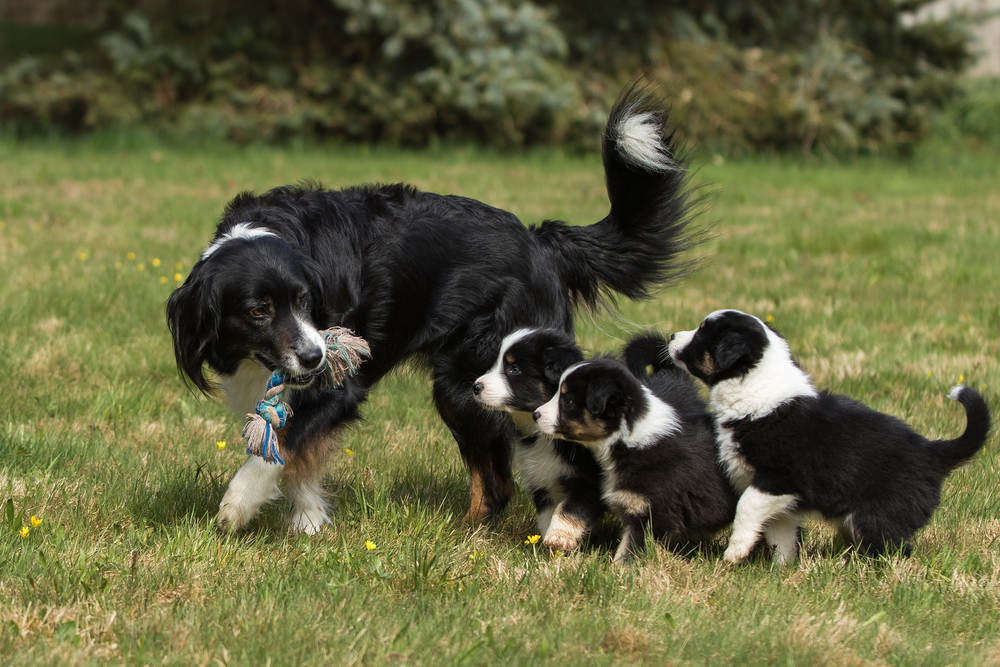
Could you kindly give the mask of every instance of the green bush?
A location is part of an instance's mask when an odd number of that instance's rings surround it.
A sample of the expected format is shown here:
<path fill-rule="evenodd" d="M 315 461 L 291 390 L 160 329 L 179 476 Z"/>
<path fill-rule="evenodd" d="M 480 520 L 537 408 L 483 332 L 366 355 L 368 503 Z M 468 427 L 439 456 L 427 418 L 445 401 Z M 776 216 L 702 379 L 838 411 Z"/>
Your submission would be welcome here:
<path fill-rule="evenodd" d="M 509 149 L 545 143 L 594 148 L 602 119 L 621 86 L 645 73 L 674 104 L 677 122 L 691 142 L 724 151 L 790 150 L 850 151 L 896 149 L 926 136 L 933 112 L 955 95 L 957 77 L 968 60 L 967 36 L 955 22 L 903 26 L 902 15 L 920 2 L 805 0 L 748 2 L 720 0 L 697 3 L 645 0 L 553 0 L 550 6 L 516 0 L 290 0 L 277 13 L 269 0 L 108 0 L 99 36 L 72 51 L 51 50 L 8 62 L 0 74 L 0 121 L 26 131 L 55 128 L 77 132 L 138 122 L 187 135 L 211 135 L 239 141 L 281 141 L 296 136 L 420 146 L 439 141 L 470 141 Z"/>

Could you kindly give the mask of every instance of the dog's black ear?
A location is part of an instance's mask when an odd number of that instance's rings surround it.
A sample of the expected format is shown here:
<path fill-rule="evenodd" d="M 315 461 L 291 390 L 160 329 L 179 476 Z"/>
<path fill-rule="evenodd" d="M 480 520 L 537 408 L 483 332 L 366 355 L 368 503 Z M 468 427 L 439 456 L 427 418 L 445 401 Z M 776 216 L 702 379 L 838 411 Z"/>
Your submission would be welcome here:
<path fill-rule="evenodd" d="M 166 302 L 166 314 L 168 327 L 172 335 L 176 362 L 182 379 L 189 380 L 198 390 L 207 395 L 212 393 L 213 387 L 204 374 L 204 363 L 210 359 L 218 339 L 221 320 L 221 304 L 217 285 L 209 273 L 196 265 L 186 282 L 172 293 Z"/>
<path fill-rule="evenodd" d="M 554 347 L 546 347 L 542 352 L 543 373 L 545 381 L 553 385 L 557 385 L 564 370 L 570 366 L 582 360 L 583 356 L 578 348 Z"/>
<path fill-rule="evenodd" d="M 614 377 L 605 376 L 594 379 L 588 387 L 586 403 L 586 408 L 594 417 L 599 417 L 605 414 L 609 410 L 627 406 L 629 399 L 628 394 Z"/>
<path fill-rule="evenodd" d="M 727 331 L 720 339 L 716 345 L 715 354 L 715 362 L 717 370 L 722 371 L 729 369 L 737 361 L 741 358 L 751 353 L 751 349 L 745 338 L 739 333 L 735 331 Z"/>

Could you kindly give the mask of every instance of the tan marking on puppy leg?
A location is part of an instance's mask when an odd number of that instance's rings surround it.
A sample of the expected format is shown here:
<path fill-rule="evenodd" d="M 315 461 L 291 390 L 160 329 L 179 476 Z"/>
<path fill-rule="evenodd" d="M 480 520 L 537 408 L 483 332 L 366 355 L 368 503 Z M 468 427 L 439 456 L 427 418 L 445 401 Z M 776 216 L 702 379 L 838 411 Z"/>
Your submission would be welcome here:
<path fill-rule="evenodd" d="M 614 490 L 606 494 L 606 500 L 615 513 L 620 515 L 648 516 L 650 505 L 648 501 L 645 497 L 633 492 L 624 490 Z"/>
<path fill-rule="evenodd" d="M 553 515 L 543 540 L 543 545 L 550 550 L 567 551 L 575 550 L 587 532 L 587 525 L 577 517 L 564 513 L 564 503 L 559 503 Z"/>

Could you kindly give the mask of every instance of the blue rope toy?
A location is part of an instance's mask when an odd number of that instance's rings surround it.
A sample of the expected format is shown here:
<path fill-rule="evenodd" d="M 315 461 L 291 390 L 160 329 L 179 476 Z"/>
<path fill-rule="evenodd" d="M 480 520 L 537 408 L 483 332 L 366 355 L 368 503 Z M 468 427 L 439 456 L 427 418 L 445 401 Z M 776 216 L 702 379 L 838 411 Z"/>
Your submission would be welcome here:
<path fill-rule="evenodd" d="M 264 399 L 257 403 L 255 413 L 247 414 L 242 433 L 247 443 L 247 454 L 261 456 L 265 461 L 274 464 L 285 465 L 279 451 L 277 431 L 282 429 L 293 414 L 291 407 L 281 399 L 286 379 L 286 375 L 282 369 L 273 371 L 267 382 Z M 370 358 L 370 347 L 364 339 L 354 335 L 351 330 L 341 327 L 334 327 L 320 332 L 324 338 L 327 349 L 325 363 L 315 374 L 319 376 L 321 392 L 330 393 L 340 386 L 346 376 L 357 374 L 357 368 L 365 359 Z"/>

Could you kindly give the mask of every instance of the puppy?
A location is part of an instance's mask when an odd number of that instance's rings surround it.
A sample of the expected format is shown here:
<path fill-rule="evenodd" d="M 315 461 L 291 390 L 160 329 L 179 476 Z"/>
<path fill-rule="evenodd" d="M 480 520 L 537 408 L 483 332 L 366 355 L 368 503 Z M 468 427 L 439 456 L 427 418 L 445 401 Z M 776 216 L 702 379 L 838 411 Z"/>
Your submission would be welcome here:
<path fill-rule="evenodd" d="M 674 144 L 665 106 L 635 85 L 616 102 L 605 128 L 602 155 L 611 211 L 603 220 L 584 227 L 553 221 L 526 228 L 514 215 L 468 198 L 427 193 L 404 184 L 379 184 L 328 191 L 312 184 L 276 188 L 264 194 L 242 193 L 230 203 L 211 243 L 166 306 L 179 372 L 200 391 L 213 394 L 217 376 L 233 410 L 243 417 L 263 395 L 268 373 L 281 367 L 288 375 L 285 400 L 295 413 L 278 437 L 284 467 L 251 457 L 234 478 L 221 502 L 218 524 L 227 531 L 243 527 L 277 491 L 282 477 L 292 502 L 292 529 L 313 533 L 330 520 L 319 482 L 338 431 L 356 419 L 369 390 L 389 372 L 409 359 L 432 370 L 435 406 L 454 436 L 472 478 L 468 521 L 480 522 L 500 512 L 512 494 L 511 446 L 516 430 L 508 416 L 486 410 L 473 398 L 472 384 L 491 367 L 503 337 L 526 326 L 572 331 L 574 306 L 596 307 L 618 295 L 641 299 L 689 269 L 678 256 L 700 236 L 692 232 L 686 164 Z M 313 372 L 322 362 L 321 329 L 343 325 L 369 342 L 371 358 L 335 392 L 321 392 Z"/>
<path fill-rule="evenodd" d="M 491 370 L 477 379 L 473 387 L 475 397 L 486 409 L 509 412 L 518 428 L 519 436 L 514 445 L 514 456 L 522 472 L 524 485 L 533 495 L 539 532 L 543 537 L 543 545 L 551 549 L 565 551 L 574 550 L 607 509 L 602 500 L 600 467 L 590 450 L 580 444 L 539 433 L 532 416 L 535 409 L 550 399 L 558 387 L 559 378 L 566 367 L 582 360 L 583 356 L 571 335 L 559 330 L 520 329 L 504 338 L 496 362 Z"/>
<path fill-rule="evenodd" d="M 666 341 L 645 336 L 632 341 L 625 351 L 625 359 L 648 383 L 644 384 L 620 361 L 610 358 L 597 358 L 570 366 L 561 376 L 557 394 L 532 414 L 541 433 L 582 443 L 593 451 L 603 470 L 602 488 L 604 500 L 624 525 L 615 561 L 627 560 L 644 550 L 646 528 L 658 539 L 683 538 L 699 539 L 731 523 L 736 505 L 735 495 L 718 464 L 713 424 L 692 380 L 663 360 Z M 654 373 L 646 377 L 644 368 L 652 364 Z"/>
<path fill-rule="evenodd" d="M 898 419 L 880 413 L 846 397 L 815 389 L 810 377 L 796 363 L 785 340 L 757 318 L 732 309 L 711 313 L 696 330 L 674 333 L 668 345 L 673 361 L 710 387 L 710 406 L 718 421 L 720 457 L 740 495 L 732 536 L 723 559 L 734 564 L 747 556 L 763 531 L 776 563 L 789 564 L 797 555 L 800 523 L 805 516 L 816 513 L 833 523 L 844 539 L 862 554 L 911 553 L 911 536 L 928 522 L 939 503 L 943 479 L 982 448 L 990 427 L 990 415 L 981 394 L 959 385 L 948 396 L 965 407 L 968 423 L 963 435 L 953 440 L 928 441 Z"/>

